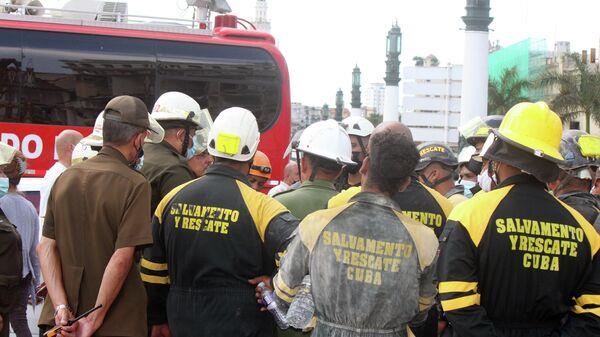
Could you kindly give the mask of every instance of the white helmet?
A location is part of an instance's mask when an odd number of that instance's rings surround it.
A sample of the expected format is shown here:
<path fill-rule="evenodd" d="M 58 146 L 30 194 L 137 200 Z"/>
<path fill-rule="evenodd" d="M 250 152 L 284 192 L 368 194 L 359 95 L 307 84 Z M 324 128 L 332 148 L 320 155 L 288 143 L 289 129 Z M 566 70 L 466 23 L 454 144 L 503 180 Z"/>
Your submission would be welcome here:
<path fill-rule="evenodd" d="M 179 121 L 193 125 L 199 128 L 204 128 L 209 127 L 212 120 L 207 109 L 201 110 L 200 105 L 191 97 L 180 92 L 166 92 L 158 98 L 152 110 L 151 116 L 156 120 L 160 122 L 170 121 L 175 122 Z"/>
<path fill-rule="evenodd" d="M 360 137 L 365 137 L 370 136 L 374 129 L 373 125 L 370 121 L 365 118 L 358 116 L 351 116 L 344 119 L 341 124 L 349 135 L 354 135 Z"/>
<path fill-rule="evenodd" d="M 352 165 L 357 163 L 352 161 L 351 157 L 352 153 L 351 144 L 349 137 L 345 130 L 335 121 L 330 119 L 325 121 L 320 121 L 312 124 L 303 131 L 298 143 L 297 150 L 334 161 L 340 164 Z"/>
<path fill-rule="evenodd" d="M 222 111 L 215 120 L 208 136 L 208 151 L 212 156 L 229 159 L 242 162 L 250 161 L 255 155 L 260 139 L 260 135 L 256 119 L 252 112 L 246 109 L 238 107 L 232 107 Z"/>
<path fill-rule="evenodd" d="M 97 155 L 98 153 L 99 152 L 92 149 L 92 145 L 88 145 L 83 142 L 83 140 L 77 144 L 74 149 L 72 153 L 72 164 L 75 164 L 80 163 Z"/>
<path fill-rule="evenodd" d="M 86 137 L 84 137 L 80 142 L 84 145 L 98 147 L 103 147 L 103 134 L 104 114 L 104 110 L 97 116 L 92 133 Z M 149 114 L 148 117 L 151 131 L 148 137 L 146 137 L 145 142 L 156 143 L 160 143 L 164 137 L 164 130 L 156 120 Z"/>
<path fill-rule="evenodd" d="M 458 156 L 458 164 L 460 165 L 469 162 L 471 158 L 475 153 L 477 149 L 473 146 L 469 145 L 469 146 L 464 147 L 460 152 Z"/>

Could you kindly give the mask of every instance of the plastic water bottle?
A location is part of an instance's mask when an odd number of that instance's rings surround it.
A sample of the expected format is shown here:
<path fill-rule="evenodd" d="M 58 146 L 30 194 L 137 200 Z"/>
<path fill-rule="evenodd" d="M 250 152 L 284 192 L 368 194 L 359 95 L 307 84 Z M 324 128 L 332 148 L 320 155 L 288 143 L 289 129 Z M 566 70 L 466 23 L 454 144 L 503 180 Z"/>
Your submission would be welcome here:
<path fill-rule="evenodd" d="M 311 282 L 310 275 L 306 275 L 303 280 L 300 287 L 291 304 L 287 314 L 287 320 L 290 326 L 299 329 L 303 329 L 307 327 L 311 320 L 314 314 L 315 308 L 311 290 Z"/>
<path fill-rule="evenodd" d="M 261 293 L 262 300 L 268 311 L 272 314 L 277 325 L 280 329 L 284 330 L 290 327 L 286 319 L 285 315 L 281 309 L 277 304 L 276 299 L 275 301 L 275 296 L 271 290 L 267 288 L 263 281 L 258 284 L 258 287 Z"/>

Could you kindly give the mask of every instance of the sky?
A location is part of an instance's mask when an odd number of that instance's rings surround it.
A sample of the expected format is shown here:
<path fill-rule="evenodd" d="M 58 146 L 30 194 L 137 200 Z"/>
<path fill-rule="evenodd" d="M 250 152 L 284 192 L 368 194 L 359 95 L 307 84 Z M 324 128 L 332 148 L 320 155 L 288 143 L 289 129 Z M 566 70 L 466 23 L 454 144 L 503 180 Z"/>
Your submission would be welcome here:
<path fill-rule="evenodd" d="M 268 15 L 277 44 L 286 59 L 290 73 L 292 101 L 310 105 L 320 106 L 326 103 L 334 107 L 336 90 L 343 88 L 345 105 L 349 108 L 352 70 L 358 64 L 362 73 L 362 99 L 364 104 L 367 89 L 370 83 L 383 81 L 385 73 L 385 44 L 387 32 L 395 21 L 403 31 L 402 44 L 401 67 L 413 65 L 412 57 L 435 54 L 443 65 L 448 63 L 463 64 L 464 25 L 461 18 L 465 13 L 466 0 L 268 0 Z M 552 49 L 555 41 L 570 40 L 572 51 L 599 47 L 600 31 L 597 24 L 597 15 L 600 11 L 600 0 L 491 0 L 491 16 L 495 18 L 490 26 L 490 41 L 497 42 L 504 46 L 529 38 L 545 38 L 548 48 Z M 129 13 L 152 16 L 191 17 L 193 11 L 187 8 L 186 0 L 129 0 Z M 251 21 L 255 14 L 255 0 L 228 0 L 234 14 Z M 66 0 L 40 0 L 48 7 L 60 7 Z"/>

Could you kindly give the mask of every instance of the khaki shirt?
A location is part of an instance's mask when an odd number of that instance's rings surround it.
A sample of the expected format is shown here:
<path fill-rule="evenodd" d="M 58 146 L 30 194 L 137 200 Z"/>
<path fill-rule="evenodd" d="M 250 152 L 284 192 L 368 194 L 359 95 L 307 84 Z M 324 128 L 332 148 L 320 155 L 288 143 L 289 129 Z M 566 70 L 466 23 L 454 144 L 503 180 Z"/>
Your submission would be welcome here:
<path fill-rule="evenodd" d="M 164 140 L 161 144 L 147 143 L 144 146 L 144 162 L 141 171 L 146 177 L 150 183 L 152 191 L 151 204 L 151 212 L 154 212 L 161 200 L 173 189 L 196 178 L 194 173 L 188 165 L 184 157 L 178 154 L 174 148 Z"/>
<path fill-rule="evenodd" d="M 105 269 L 115 250 L 120 248 L 143 246 L 152 243 L 150 215 L 150 186 L 143 176 L 129 167 L 127 161 L 119 151 L 104 146 L 97 156 L 70 168 L 59 177 L 50 194 L 43 232 L 44 237 L 56 240 L 61 261 L 63 281 L 69 304 L 76 316 L 94 307 Z M 117 297 L 110 308 L 102 325 L 95 335 L 118 336 L 138 336 L 143 337 L 147 336 L 146 311 L 146 295 L 137 266 L 133 265 Z M 47 299 L 39 324 L 53 324 L 52 310 L 53 304 Z"/>

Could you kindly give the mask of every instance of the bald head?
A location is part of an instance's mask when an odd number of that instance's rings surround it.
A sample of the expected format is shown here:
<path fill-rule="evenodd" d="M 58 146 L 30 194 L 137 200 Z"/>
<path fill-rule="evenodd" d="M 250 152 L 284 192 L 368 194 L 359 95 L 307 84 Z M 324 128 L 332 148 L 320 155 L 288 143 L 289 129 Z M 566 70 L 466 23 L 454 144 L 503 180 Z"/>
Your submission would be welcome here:
<path fill-rule="evenodd" d="M 80 142 L 83 137 L 81 133 L 73 130 L 63 130 L 57 137 L 55 141 L 56 152 L 58 157 L 58 161 L 64 165 L 68 167 L 71 165 L 71 156 L 74 148 L 76 144 Z"/>
<path fill-rule="evenodd" d="M 298 167 L 296 163 L 292 161 L 291 161 L 285 166 L 284 171 L 284 176 L 283 180 L 286 184 L 291 185 L 297 181 L 299 180 L 299 178 Z"/>
<path fill-rule="evenodd" d="M 386 121 L 388 122 L 383 122 L 377 126 L 374 130 L 372 134 L 373 135 L 379 132 L 388 131 L 388 130 L 393 134 L 397 136 L 405 138 L 411 141 L 413 141 L 412 133 L 410 129 L 405 125 L 399 122 L 395 121 Z"/>

